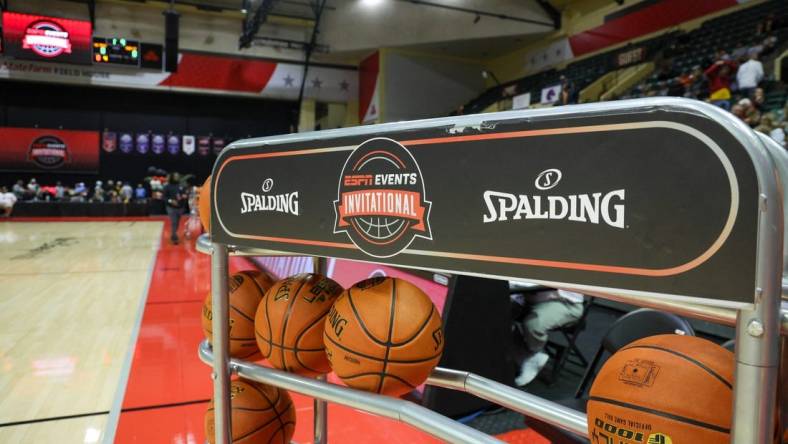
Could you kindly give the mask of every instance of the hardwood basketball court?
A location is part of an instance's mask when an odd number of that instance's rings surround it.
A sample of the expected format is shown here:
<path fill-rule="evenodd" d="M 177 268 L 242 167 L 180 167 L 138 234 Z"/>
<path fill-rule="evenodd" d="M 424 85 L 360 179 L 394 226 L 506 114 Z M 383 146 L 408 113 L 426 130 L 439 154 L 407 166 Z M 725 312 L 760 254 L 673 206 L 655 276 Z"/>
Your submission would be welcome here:
<path fill-rule="evenodd" d="M 0 222 L 0 315 L 0 392 L 0 442 L 101 442 L 110 412 L 123 394 L 137 326 L 159 244 L 162 221 L 89 222 Z"/>

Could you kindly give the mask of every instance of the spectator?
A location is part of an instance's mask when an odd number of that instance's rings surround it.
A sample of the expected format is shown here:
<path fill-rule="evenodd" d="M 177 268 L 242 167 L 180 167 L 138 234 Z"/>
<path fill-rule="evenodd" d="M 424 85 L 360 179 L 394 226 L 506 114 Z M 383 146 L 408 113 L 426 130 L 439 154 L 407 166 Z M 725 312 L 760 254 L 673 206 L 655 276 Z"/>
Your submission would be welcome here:
<path fill-rule="evenodd" d="M 60 201 L 64 200 L 66 190 L 65 188 L 60 181 L 56 181 L 55 192 L 55 198 Z"/>
<path fill-rule="evenodd" d="M 92 197 L 91 198 L 91 202 L 103 202 L 104 200 L 104 192 L 103 183 L 101 180 L 97 180 L 95 184 Z"/>
<path fill-rule="evenodd" d="M 733 79 L 732 72 L 735 68 L 734 64 L 724 58 L 718 60 L 705 71 L 707 77 L 709 82 L 710 100 L 713 104 L 727 110 L 730 109 L 731 89 L 731 84 Z"/>
<path fill-rule="evenodd" d="M 104 195 L 104 202 L 112 202 L 114 203 L 119 201 L 119 194 L 115 185 L 114 181 L 108 180 L 106 189 Z"/>
<path fill-rule="evenodd" d="M 22 200 L 25 196 L 25 194 L 26 190 L 24 186 L 24 182 L 21 180 L 19 180 L 13 185 L 12 190 L 13 192 L 16 196 L 18 200 Z"/>
<path fill-rule="evenodd" d="M 121 196 L 123 203 L 128 203 L 132 199 L 134 191 L 128 182 L 124 182 L 121 188 L 120 189 L 119 195 Z"/>
<path fill-rule="evenodd" d="M 145 201 L 147 196 L 147 192 L 146 190 L 141 183 L 138 183 L 137 187 L 136 187 L 134 195 L 136 200 L 139 202 L 143 202 Z"/>
<path fill-rule="evenodd" d="M 741 107 L 741 115 L 738 116 L 747 124 L 751 127 L 754 127 L 758 125 L 761 119 L 761 115 L 759 111 L 754 107 L 750 99 L 744 98 L 739 101 L 737 105 Z"/>
<path fill-rule="evenodd" d="M 575 91 L 574 84 L 567 79 L 563 74 L 560 77 L 561 88 L 560 99 L 560 104 L 563 105 L 571 104 L 576 102 L 575 97 Z"/>
<path fill-rule="evenodd" d="M 764 76 L 763 64 L 758 59 L 758 53 L 752 50 L 749 54 L 749 59 L 747 62 L 740 66 L 736 74 L 739 91 L 745 98 L 749 98 Z"/>
<path fill-rule="evenodd" d="M 748 56 L 749 46 L 741 42 L 738 42 L 734 50 L 732 51 L 731 56 L 732 60 L 738 63 L 745 60 Z"/>
<path fill-rule="evenodd" d="M 516 328 L 521 332 L 526 346 L 526 356 L 520 364 L 520 371 L 514 382 L 519 386 L 524 386 L 531 382 L 538 374 L 548 361 L 548 356 L 543 350 L 548 338 L 548 332 L 553 329 L 576 322 L 583 314 L 583 294 L 562 290 L 547 290 L 524 295 L 524 305 L 531 310 L 520 324 L 516 324 Z"/>
<path fill-rule="evenodd" d="M 40 187 L 35 178 L 31 178 L 27 186 L 27 192 L 31 199 L 36 199 L 38 196 L 40 189 Z"/>
<path fill-rule="evenodd" d="M 79 182 L 75 186 L 71 200 L 73 202 L 84 202 L 87 200 L 88 190 L 84 182 Z"/>
<path fill-rule="evenodd" d="M 40 186 L 39 191 L 38 198 L 45 201 L 49 201 L 54 200 L 56 193 L 56 186 L 45 186 Z"/>
<path fill-rule="evenodd" d="M 768 135 L 782 146 L 785 146 L 785 133 L 783 127 L 777 124 L 777 116 L 772 113 L 765 113 L 763 116 L 759 125 L 754 129 Z"/>
<path fill-rule="evenodd" d="M 698 99 L 702 97 L 707 89 L 704 73 L 700 65 L 695 65 L 692 69 L 690 76 L 690 83 L 688 88 L 687 97 L 694 98 Z"/>
<path fill-rule="evenodd" d="M 177 233 L 180 218 L 183 213 L 187 197 L 179 182 L 179 177 L 178 173 L 171 173 L 168 179 L 168 183 L 164 188 L 163 192 L 167 213 L 170 219 L 171 225 L 171 232 L 170 239 L 172 243 L 177 245 L 179 241 Z"/>
<path fill-rule="evenodd" d="M 4 217 L 8 217 L 11 215 L 14 206 L 18 199 L 16 194 L 8 191 L 7 187 L 0 187 L 0 216 Z"/>
<path fill-rule="evenodd" d="M 754 106 L 760 111 L 764 111 L 765 101 L 765 94 L 763 88 L 755 88 L 753 96 L 751 99 Z"/>
<path fill-rule="evenodd" d="M 754 49 L 758 50 L 759 55 L 769 55 L 776 47 L 777 41 L 777 37 L 773 35 L 769 35 L 764 39 L 760 45 L 756 45 Z"/>
<path fill-rule="evenodd" d="M 774 27 L 774 14 L 769 14 L 761 21 L 757 23 L 756 28 L 756 37 L 761 35 L 770 33 Z"/>

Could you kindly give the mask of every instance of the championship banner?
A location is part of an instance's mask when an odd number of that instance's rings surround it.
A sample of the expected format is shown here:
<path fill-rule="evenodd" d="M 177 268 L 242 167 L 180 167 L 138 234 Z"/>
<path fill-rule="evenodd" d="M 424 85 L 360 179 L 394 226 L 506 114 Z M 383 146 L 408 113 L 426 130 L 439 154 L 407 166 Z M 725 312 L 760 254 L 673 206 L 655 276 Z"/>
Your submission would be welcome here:
<path fill-rule="evenodd" d="M 173 134 L 167 135 L 167 151 L 172 155 L 178 155 L 181 149 L 180 144 L 180 140 L 179 136 Z"/>
<path fill-rule="evenodd" d="M 85 131 L 27 128 L 0 127 L 0 171 L 58 172 L 67 172 L 88 173 L 97 172 L 99 164 L 99 154 L 100 134 L 95 131 Z"/>
<path fill-rule="evenodd" d="M 613 289 L 630 294 L 684 299 L 722 306 L 745 306 L 753 302 L 758 231 L 758 182 L 752 157 L 760 154 L 740 141 L 752 135 L 747 127 L 716 108 L 690 100 L 656 99 L 610 104 L 573 106 L 558 113 L 542 110 L 479 115 L 477 123 L 450 118 L 332 132 L 258 139 L 223 151 L 213 167 L 212 237 L 216 242 L 308 255 L 377 262 L 399 266 L 530 281 L 580 290 Z"/>
<path fill-rule="evenodd" d="M 196 138 L 197 142 L 197 151 L 200 155 L 205 156 L 209 155 L 211 151 L 211 136 L 200 136 Z"/>
<path fill-rule="evenodd" d="M 68 19 L 35 15 L 4 11 L 2 15 L 2 27 L 4 42 L 4 53 L 19 59 L 26 59 L 91 65 L 92 27 L 90 21 Z"/>
<path fill-rule="evenodd" d="M 163 154 L 165 150 L 165 144 L 166 146 L 165 137 L 163 134 L 151 134 L 151 151 L 155 154 Z"/>
<path fill-rule="evenodd" d="M 118 144 L 118 147 L 120 151 L 126 154 L 130 154 L 134 149 L 134 136 L 130 133 L 120 133 Z"/>
<path fill-rule="evenodd" d="M 102 135 L 102 147 L 105 152 L 109 153 L 114 152 L 117 146 L 117 133 L 108 131 L 105 131 Z"/>
<path fill-rule="evenodd" d="M 183 152 L 187 155 L 192 155 L 195 151 L 195 137 L 192 135 L 183 135 L 182 140 L 182 146 Z"/>
<path fill-rule="evenodd" d="M 144 133 L 138 133 L 136 137 L 136 151 L 140 154 L 147 154 L 150 149 L 150 134 L 146 132 Z"/>
<path fill-rule="evenodd" d="M 225 142 L 225 138 L 221 137 L 213 137 L 212 142 L 213 152 L 216 156 L 217 155 L 223 150 L 226 144 Z"/>

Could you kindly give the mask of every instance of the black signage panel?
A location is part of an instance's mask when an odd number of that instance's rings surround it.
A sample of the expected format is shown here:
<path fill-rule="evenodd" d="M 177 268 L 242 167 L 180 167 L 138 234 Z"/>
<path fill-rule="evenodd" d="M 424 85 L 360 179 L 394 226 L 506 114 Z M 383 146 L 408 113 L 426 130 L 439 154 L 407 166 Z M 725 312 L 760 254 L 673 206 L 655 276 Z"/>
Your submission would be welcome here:
<path fill-rule="evenodd" d="M 650 294 L 696 297 L 731 303 L 753 303 L 758 210 L 756 174 L 748 152 L 728 128 L 698 110 L 643 107 L 619 112 L 532 117 L 533 113 L 491 115 L 481 126 L 455 129 L 451 119 L 434 120 L 435 126 L 396 130 L 384 125 L 354 132 L 328 132 L 328 136 L 290 142 L 285 138 L 243 142 L 219 156 L 213 172 L 214 210 L 213 239 L 219 242 L 313 255 L 337 257 L 456 272 L 617 289 Z"/>

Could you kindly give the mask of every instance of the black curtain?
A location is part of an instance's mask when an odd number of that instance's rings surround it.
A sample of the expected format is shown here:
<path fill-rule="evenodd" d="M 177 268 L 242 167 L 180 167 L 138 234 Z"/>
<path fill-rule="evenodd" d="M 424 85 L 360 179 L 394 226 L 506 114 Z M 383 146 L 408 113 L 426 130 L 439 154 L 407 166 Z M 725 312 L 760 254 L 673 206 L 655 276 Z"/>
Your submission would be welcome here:
<path fill-rule="evenodd" d="M 202 94 L 54 84 L 4 80 L 0 82 L 0 126 L 27 127 L 124 132 L 136 133 L 145 132 L 168 134 L 222 137 L 227 144 L 238 139 L 289 133 L 296 106 L 295 102 L 239 97 L 217 94 Z M 0 184 L 10 185 L 18 179 L 28 180 L 34 176 L 41 184 L 52 184 L 58 180 L 69 186 L 78 181 L 93 182 L 98 179 L 136 182 L 146 176 L 149 167 L 195 175 L 198 183 L 202 183 L 209 173 L 216 155 L 202 156 L 196 153 L 188 156 L 181 152 L 177 155 L 148 153 L 143 155 L 137 153 L 125 154 L 116 149 L 112 154 L 100 150 L 100 164 L 98 173 L 93 175 L 54 173 L 0 172 Z"/>

